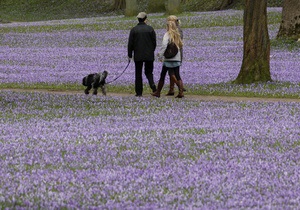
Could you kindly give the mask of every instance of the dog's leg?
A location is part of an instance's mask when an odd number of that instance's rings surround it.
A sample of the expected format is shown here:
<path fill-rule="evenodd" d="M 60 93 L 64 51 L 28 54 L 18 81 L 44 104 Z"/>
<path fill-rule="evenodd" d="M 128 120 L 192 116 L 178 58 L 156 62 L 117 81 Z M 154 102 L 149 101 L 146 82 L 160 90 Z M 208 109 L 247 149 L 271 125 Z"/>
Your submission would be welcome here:
<path fill-rule="evenodd" d="M 99 85 L 97 81 L 97 80 L 93 82 L 92 85 L 93 91 L 93 95 L 97 95 L 97 92 Z"/>
<path fill-rule="evenodd" d="M 97 92 L 98 88 L 93 88 L 93 95 L 97 95 Z"/>
<path fill-rule="evenodd" d="M 89 94 L 90 89 L 91 91 L 92 86 L 87 86 L 87 87 L 84 92 L 85 94 Z"/>
<path fill-rule="evenodd" d="M 106 87 L 107 86 L 104 85 L 100 86 L 100 87 L 103 95 L 106 96 Z"/>

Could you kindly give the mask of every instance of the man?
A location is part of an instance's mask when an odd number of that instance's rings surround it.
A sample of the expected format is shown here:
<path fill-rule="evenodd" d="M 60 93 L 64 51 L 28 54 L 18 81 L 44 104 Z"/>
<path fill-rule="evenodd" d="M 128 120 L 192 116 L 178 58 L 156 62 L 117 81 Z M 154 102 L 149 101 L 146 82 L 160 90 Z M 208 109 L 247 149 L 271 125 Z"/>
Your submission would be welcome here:
<path fill-rule="evenodd" d="M 155 50 L 157 45 L 156 40 L 156 34 L 153 28 L 146 24 L 147 16 L 146 12 L 140 12 L 137 17 L 139 22 L 136 26 L 131 29 L 128 42 L 128 58 L 131 59 L 134 55 L 135 69 L 135 91 L 137 97 L 141 97 L 143 93 L 143 87 L 142 74 L 143 64 L 145 69 L 145 74 L 151 89 L 154 93 L 156 90 L 156 88 L 153 77 L 154 55 Z"/>

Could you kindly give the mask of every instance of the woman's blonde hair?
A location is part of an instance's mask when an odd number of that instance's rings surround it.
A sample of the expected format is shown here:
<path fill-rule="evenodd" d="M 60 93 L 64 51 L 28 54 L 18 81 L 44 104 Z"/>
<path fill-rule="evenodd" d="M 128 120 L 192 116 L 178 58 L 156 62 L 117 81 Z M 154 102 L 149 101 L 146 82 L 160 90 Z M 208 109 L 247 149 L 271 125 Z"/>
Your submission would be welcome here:
<path fill-rule="evenodd" d="M 167 30 L 170 37 L 170 41 L 175 43 L 179 49 L 181 49 L 183 45 L 183 43 L 181 39 L 181 37 L 175 22 L 173 21 L 167 21 Z"/>
<path fill-rule="evenodd" d="M 173 21 L 177 24 L 175 25 L 178 26 L 180 25 L 180 22 L 178 18 L 176 17 L 178 16 L 173 15 L 171 15 L 167 17 L 167 21 Z"/>

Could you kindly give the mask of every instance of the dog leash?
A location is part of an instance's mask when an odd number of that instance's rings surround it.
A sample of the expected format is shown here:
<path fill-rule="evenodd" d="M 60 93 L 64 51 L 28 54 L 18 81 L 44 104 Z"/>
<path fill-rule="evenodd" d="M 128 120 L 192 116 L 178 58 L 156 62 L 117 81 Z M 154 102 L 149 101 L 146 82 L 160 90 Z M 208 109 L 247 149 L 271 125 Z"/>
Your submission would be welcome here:
<path fill-rule="evenodd" d="M 128 67 L 131 61 L 131 60 L 132 59 L 128 60 L 128 64 L 127 65 L 121 74 L 113 80 L 109 82 L 106 82 L 106 84 L 107 84 L 111 83 L 115 81 L 122 76 Z"/>

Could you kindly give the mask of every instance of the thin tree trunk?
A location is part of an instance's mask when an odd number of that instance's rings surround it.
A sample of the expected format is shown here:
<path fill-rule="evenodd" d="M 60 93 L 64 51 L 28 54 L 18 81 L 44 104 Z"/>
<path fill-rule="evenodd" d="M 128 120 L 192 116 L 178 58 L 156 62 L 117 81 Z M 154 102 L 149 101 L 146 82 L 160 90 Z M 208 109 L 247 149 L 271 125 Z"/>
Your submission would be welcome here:
<path fill-rule="evenodd" d="M 114 7 L 112 7 L 116 10 L 124 9 L 125 7 L 125 0 L 114 0 Z"/>
<path fill-rule="evenodd" d="M 170 15 L 172 15 L 180 13 L 180 0 L 168 0 L 167 2 L 166 9 L 166 13 Z"/>
<path fill-rule="evenodd" d="M 158 12 L 165 11 L 165 1 L 163 0 L 148 0 L 148 4 L 147 11 L 148 13 L 153 12 Z"/>
<path fill-rule="evenodd" d="M 223 10 L 227 8 L 227 7 L 233 3 L 233 0 L 222 0 L 221 4 L 220 4 L 219 8 L 216 9 L 220 10 Z"/>
<path fill-rule="evenodd" d="M 267 25 L 267 0 L 245 0 L 244 21 L 244 30 L 243 39 L 244 45 L 243 60 L 242 64 L 241 69 L 238 76 L 234 82 L 240 84 L 248 84 L 258 82 L 264 82 L 271 81 L 270 68 L 270 42 Z"/>
<path fill-rule="evenodd" d="M 126 0 L 126 3 L 125 16 L 133 16 L 137 15 L 137 0 Z"/>

